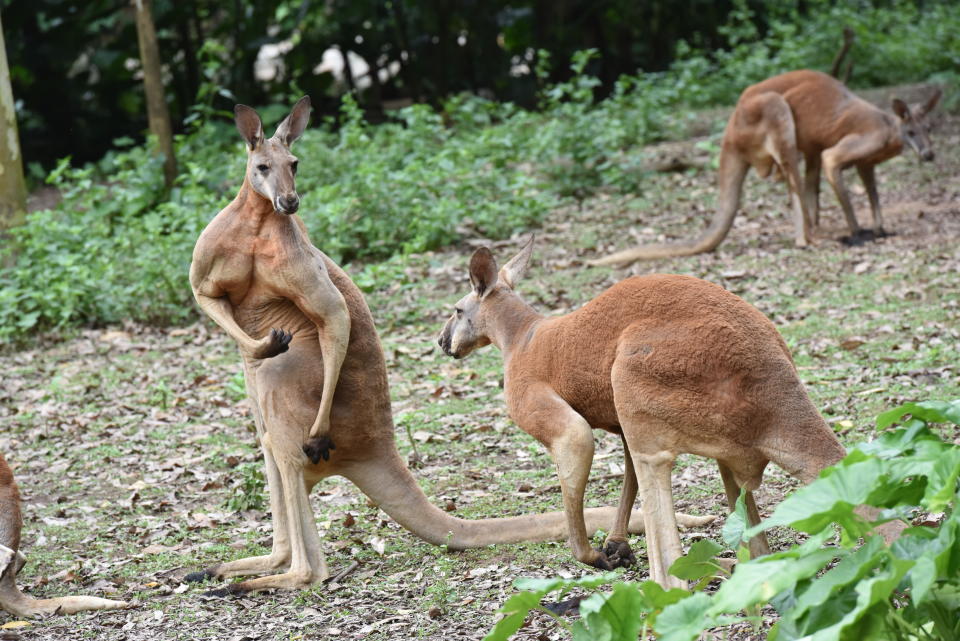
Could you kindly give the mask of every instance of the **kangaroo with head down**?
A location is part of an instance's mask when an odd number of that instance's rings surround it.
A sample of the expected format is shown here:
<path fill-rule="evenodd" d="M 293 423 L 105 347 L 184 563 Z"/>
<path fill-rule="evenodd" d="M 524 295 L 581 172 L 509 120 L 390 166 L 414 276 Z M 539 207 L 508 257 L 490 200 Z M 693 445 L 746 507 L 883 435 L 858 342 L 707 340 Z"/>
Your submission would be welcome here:
<path fill-rule="evenodd" d="M 87 610 L 109 610 L 127 607 L 128 603 L 89 596 L 73 596 L 45 599 L 35 599 L 23 594 L 16 586 L 16 577 L 27 561 L 20 549 L 22 521 L 21 517 L 19 492 L 10 467 L 0 453 L 0 608 L 19 617 L 29 617 L 54 614 L 70 614 Z"/>
<path fill-rule="evenodd" d="M 344 271 L 310 242 L 303 221 L 295 213 L 299 203 L 294 183 L 295 161 L 288 148 L 305 128 L 310 102 L 302 99 L 270 140 L 264 140 L 260 120 L 252 108 L 237 106 L 237 125 L 248 144 L 248 162 L 245 179 L 236 199 L 214 217 L 196 243 L 190 277 L 198 303 L 239 345 L 257 433 L 263 451 L 274 527 L 273 546 L 270 554 L 220 563 L 186 577 L 190 580 L 270 574 L 230 585 L 214 594 L 239 593 L 272 588 L 307 588 L 329 577 L 308 494 L 321 479 L 337 474 L 346 477 L 402 526 L 428 542 L 457 549 L 509 542 L 556 540 L 566 535 L 566 521 L 562 513 L 475 520 L 456 519 L 429 502 L 397 452 L 384 357 L 371 314 L 361 293 Z M 592 531 L 614 521 L 612 508 L 596 508 L 587 514 L 587 528 Z M 682 522 L 701 525 L 706 519 L 677 515 Z M 630 527 L 643 528 L 643 518 L 635 512 Z"/>
<path fill-rule="evenodd" d="M 639 260 L 689 255 L 712 251 L 723 241 L 730 229 L 739 206 L 743 183 L 750 166 L 764 179 L 773 172 L 786 180 L 792 203 L 796 246 L 801 247 L 808 245 L 819 222 L 819 181 L 822 168 L 840 203 L 853 241 L 884 233 L 874 166 L 900 154 L 905 146 L 912 147 L 923 161 L 932 161 L 934 156 L 929 137 L 931 125 L 927 117 L 939 100 L 941 92 L 938 87 L 926 102 L 909 106 L 899 98 L 892 101 L 893 113 L 886 112 L 852 93 L 837 79 L 817 71 L 799 70 L 771 77 L 744 90 L 727 124 L 722 143 L 718 176 L 719 192 L 719 210 L 706 232 L 694 241 L 650 245 L 624 250 L 591 262 L 595 265 L 626 264 Z M 858 224 L 842 174 L 843 169 L 855 166 L 867 192 L 874 223 L 872 232 L 862 230 Z M 805 160 L 805 177 L 800 176 L 800 158 Z"/>
<path fill-rule="evenodd" d="M 625 524 L 637 492 L 639 480 L 651 577 L 662 585 L 683 585 L 666 571 L 682 553 L 671 493 L 671 467 L 678 453 L 691 453 L 717 459 L 731 508 L 744 487 L 752 525 L 760 520 L 751 492 L 759 486 L 765 466 L 772 461 L 806 483 L 815 478 L 821 469 L 841 459 L 846 453 L 811 402 L 797 374 L 788 348 L 772 323 L 754 307 L 719 286 L 688 276 L 658 274 L 625 279 L 569 315 L 547 318 L 534 311 L 514 290 L 526 270 L 532 249 L 532 241 L 500 270 L 488 248 L 478 249 L 471 258 L 469 272 L 472 291 L 462 298 L 442 330 L 438 343 L 447 354 L 459 359 L 491 342 L 503 352 L 504 388 L 510 418 L 550 450 L 558 473 L 573 554 L 581 562 L 605 569 L 630 556 Z M 619 434 L 625 447 L 625 475 L 617 519 L 601 550 L 591 549 L 583 519 L 583 497 L 594 451 L 592 428 Z M 753 554 L 767 551 L 765 538 L 750 542 Z"/>

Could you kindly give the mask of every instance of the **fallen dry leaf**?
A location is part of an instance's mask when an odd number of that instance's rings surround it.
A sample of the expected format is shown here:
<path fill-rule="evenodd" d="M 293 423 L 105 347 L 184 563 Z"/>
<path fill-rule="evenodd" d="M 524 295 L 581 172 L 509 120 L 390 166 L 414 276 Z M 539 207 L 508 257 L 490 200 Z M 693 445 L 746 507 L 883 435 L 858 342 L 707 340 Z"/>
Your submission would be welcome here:
<path fill-rule="evenodd" d="M 856 337 L 851 337 L 840 342 L 841 349 L 848 351 L 852 351 L 865 344 L 866 340 L 862 338 Z"/>

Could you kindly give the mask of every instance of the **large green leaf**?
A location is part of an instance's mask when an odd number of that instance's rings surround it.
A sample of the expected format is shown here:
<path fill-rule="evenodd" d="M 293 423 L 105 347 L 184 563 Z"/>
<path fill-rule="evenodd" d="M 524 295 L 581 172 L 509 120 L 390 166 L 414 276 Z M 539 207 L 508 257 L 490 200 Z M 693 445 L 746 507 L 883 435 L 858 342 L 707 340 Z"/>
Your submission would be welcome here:
<path fill-rule="evenodd" d="M 857 444 L 855 449 L 864 453 L 882 458 L 892 458 L 914 450 L 918 442 L 927 440 L 940 441 L 922 421 L 916 420 L 899 429 L 885 432 L 873 440 Z"/>
<path fill-rule="evenodd" d="M 619 583 L 614 585 L 612 592 L 601 599 L 594 599 L 596 595 L 580 603 L 581 621 L 574 625 L 574 641 L 581 639 L 620 641 L 636 641 L 641 627 L 644 615 L 652 610 L 652 604 L 635 583 Z"/>
<path fill-rule="evenodd" d="M 540 608 L 540 601 L 546 594 L 559 590 L 561 595 L 575 587 L 590 589 L 609 583 L 617 579 L 619 575 L 613 572 L 594 574 L 574 579 L 553 578 L 549 579 L 535 578 L 519 578 L 514 583 L 515 587 L 524 591 L 512 596 L 498 611 L 504 615 L 491 632 L 485 637 L 483 641 L 505 641 L 520 628 L 531 610 Z"/>
<path fill-rule="evenodd" d="M 788 525 L 798 530 L 810 533 L 819 532 L 835 521 L 850 531 L 859 535 L 867 531 L 864 521 L 853 512 L 856 507 L 862 505 L 884 478 L 885 468 L 882 462 L 874 458 L 867 458 L 848 465 L 840 466 L 828 471 L 813 483 L 798 490 L 781 502 L 770 517 L 757 526 L 748 529 L 743 535 L 749 537 L 775 526 Z M 859 453 L 853 452 L 851 458 Z"/>
<path fill-rule="evenodd" d="M 745 501 L 746 494 L 746 490 L 741 488 L 740 494 L 736 502 L 733 510 L 727 517 L 721 532 L 722 537 L 727 546 L 736 549 L 743 541 L 743 536 L 747 526 L 748 520 L 748 514 Z"/>
<path fill-rule="evenodd" d="M 543 594 L 538 592 L 522 592 L 511 596 L 498 612 L 505 614 L 490 632 L 484 637 L 484 641 L 507 641 L 523 624 L 530 611 L 538 606 Z"/>
<path fill-rule="evenodd" d="M 669 567 L 669 573 L 678 578 L 693 581 L 698 581 L 703 578 L 714 574 L 719 567 L 714 558 L 723 548 L 715 542 L 709 539 L 701 539 L 692 545 L 687 555 L 679 558 Z"/>
<path fill-rule="evenodd" d="M 958 478 L 960 478 L 960 448 L 954 448 L 943 452 L 929 472 L 928 481 L 923 499 L 923 505 L 925 509 L 936 512 L 944 510 L 951 502 L 956 503 L 958 492 Z"/>
<path fill-rule="evenodd" d="M 960 425 L 960 399 L 950 401 L 925 401 L 917 403 L 907 403 L 899 407 L 879 415 L 876 422 L 878 428 L 882 429 L 900 420 L 904 415 L 909 414 L 916 418 L 929 423 L 944 423 L 949 422 Z"/>
<path fill-rule="evenodd" d="M 933 538 L 929 537 L 924 528 L 910 528 L 892 545 L 892 552 L 899 558 L 916 561 L 907 576 L 912 586 L 911 595 L 914 604 L 919 605 L 926 601 L 931 595 L 930 591 L 938 580 L 956 577 L 960 568 L 960 512 L 953 512 L 941 526 Z"/>
<path fill-rule="evenodd" d="M 644 594 L 650 601 L 653 607 L 658 609 L 662 609 L 672 604 L 680 601 L 691 596 L 689 591 L 678 588 L 673 588 L 666 590 L 653 580 L 643 581 L 640 587 Z"/>
<path fill-rule="evenodd" d="M 664 609 L 658 616 L 654 625 L 655 631 L 660 635 L 661 641 L 692 641 L 698 638 L 701 632 L 711 626 L 707 613 L 711 606 L 711 600 L 704 592 L 699 592 L 694 595 Z"/>
<path fill-rule="evenodd" d="M 838 555 L 834 549 L 819 549 L 827 535 L 824 534 L 810 539 L 801 546 L 795 547 L 788 551 L 761 557 L 752 561 L 738 565 L 730 579 L 724 582 L 713 598 L 710 614 L 733 613 L 759 603 L 768 601 L 776 595 L 801 580 L 814 575 Z"/>
<path fill-rule="evenodd" d="M 908 569 L 913 565 L 913 561 L 900 561 L 894 560 L 890 566 L 870 577 L 859 582 L 854 589 L 857 595 L 856 603 L 844 616 L 841 620 L 830 626 L 819 629 L 808 637 L 812 641 L 835 641 L 839 638 L 846 638 L 844 633 L 850 631 L 856 636 L 864 626 L 860 621 L 868 612 L 877 605 L 881 610 L 889 607 L 889 600 L 894 590 Z"/>
<path fill-rule="evenodd" d="M 843 557 L 836 565 L 821 576 L 810 581 L 803 589 L 798 591 L 788 611 L 781 613 L 784 621 L 798 621 L 809 611 L 835 599 L 838 592 L 858 581 L 876 567 L 887 555 L 885 543 L 881 537 L 876 535 L 869 538 L 862 547 Z"/>

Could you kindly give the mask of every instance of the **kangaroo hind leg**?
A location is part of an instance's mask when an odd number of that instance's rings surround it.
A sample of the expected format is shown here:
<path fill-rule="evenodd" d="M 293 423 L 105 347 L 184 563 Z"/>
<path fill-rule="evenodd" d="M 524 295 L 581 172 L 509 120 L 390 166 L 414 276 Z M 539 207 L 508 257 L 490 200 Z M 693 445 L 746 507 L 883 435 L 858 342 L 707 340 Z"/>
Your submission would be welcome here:
<path fill-rule="evenodd" d="M 882 149 L 885 143 L 885 138 L 875 135 L 849 134 L 843 138 L 835 145 L 825 150 L 821 154 L 823 169 L 827 179 L 831 185 L 841 206 L 851 234 L 851 245 L 864 240 L 864 235 L 857 221 L 847 188 L 842 177 L 843 169 L 856 164 L 863 158 L 870 157 Z M 865 180 L 865 186 L 870 194 L 870 184 Z M 883 223 L 875 218 L 876 223 Z M 875 217 L 880 215 L 875 211 Z"/>
<path fill-rule="evenodd" d="M 624 475 L 621 496 L 614 522 L 604 542 L 603 552 L 614 566 L 630 566 L 635 564 L 636 558 L 629 544 L 627 535 L 629 522 L 638 490 L 638 485 L 636 473 L 626 440 L 621 433 L 621 439 L 624 450 Z"/>
<path fill-rule="evenodd" d="M 602 569 L 613 569 L 612 565 L 604 553 L 591 547 L 584 518 L 584 494 L 594 454 L 594 445 L 592 429 L 588 422 L 547 385 L 539 384 L 530 386 L 520 407 L 516 408 L 515 414 L 519 426 L 544 444 L 554 460 L 559 479 L 570 547 L 575 558 L 585 564 Z"/>
<path fill-rule="evenodd" d="M 284 510 L 283 488 L 279 471 L 267 438 L 257 390 L 255 372 L 246 369 L 245 376 L 248 396 L 252 409 L 257 435 L 260 440 L 263 454 L 267 489 L 269 494 L 270 510 L 273 520 L 273 536 L 271 553 L 267 555 L 248 557 L 212 565 L 204 570 L 186 575 L 185 580 L 191 582 L 268 573 L 286 569 L 290 562 L 289 525 L 286 511 Z"/>
<path fill-rule="evenodd" d="M 308 459 L 302 450 L 302 443 L 316 407 L 305 401 L 297 391 L 263 376 L 262 372 L 256 387 L 255 415 L 264 452 L 274 524 L 274 546 L 270 555 L 242 559 L 217 567 L 219 576 L 240 576 L 280 570 L 280 573 L 232 584 L 211 594 L 220 595 L 276 588 L 300 589 L 312 586 L 327 578 L 327 569 L 309 500 L 304 471 Z"/>
<path fill-rule="evenodd" d="M 764 128 L 764 148 L 774 159 L 786 182 L 791 203 L 795 234 L 795 243 L 797 247 L 806 247 L 811 240 L 810 228 L 813 222 L 804 198 L 804 186 L 800 176 L 800 167 L 801 155 L 797 147 L 795 122 L 789 105 L 780 94 L 767 93 L 757 97 L 763 116 L 760 126 Z"/>

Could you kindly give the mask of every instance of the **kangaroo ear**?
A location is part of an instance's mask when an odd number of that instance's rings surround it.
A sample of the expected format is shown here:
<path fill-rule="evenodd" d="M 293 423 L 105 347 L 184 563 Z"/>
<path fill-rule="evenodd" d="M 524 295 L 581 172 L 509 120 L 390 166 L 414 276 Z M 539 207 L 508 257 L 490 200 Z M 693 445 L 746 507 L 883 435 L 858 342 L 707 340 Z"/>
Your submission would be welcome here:
<path fill-rule="evenodd" d="M 246 105 L 238 104 L 234 108 L 236 126 L 247 143 L 250 150 L 256 149 L 263 141 L 263 131 L 260 117 L 254 109 Z"/>
<path fill-rule="evenodd" d="M 908 105 L 902 100 L 898 98 L 894 98 L 892 101 L 892 108 L 894 112 L 901 120 L 908 121 L 911 117 L 910 111 Z"/>
<path fill-rule="evenodd" d="M 311 101 L 309 96 L 304 96 L 296 103 L 291 112 L 280 124 L 275 132 L 274 137 L 281 142 L 284 146 L 288 147 L 301 136 L 307 125 L 309 120 L 311 109 Z"/>
<path fill-rule="evenodd" d="M 533 247 L 535 237 L 532 233 L 530 238 L 520 252 L 511 259 L 499 272 L 499 278 L 508 286 L 513 290 L 516 285 L 524 276 L 528 267 Z"/>
<path fill-rule="evenodd" d="M 922 114 L 925 115 L 934 109 L 938 103 L 942 95 L 942 90 L 938 85 L 935 89 L 932 95 L 922 107 L 921 110 Z"/>
<path fill-rule="evenodd" d="M 476 294 L 481 298 L 487 293 L 493 289 L 497 282 L 497 264 L 490 250 L 486 247 L 481 247 L 475 251 L 471 258 L 469 272 L 471 283 Z"/>

